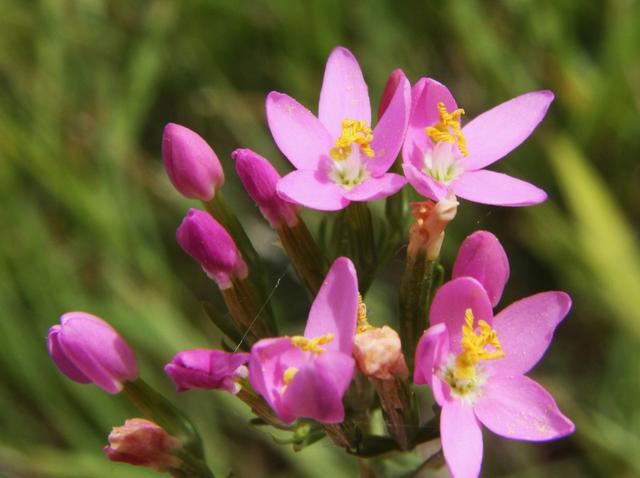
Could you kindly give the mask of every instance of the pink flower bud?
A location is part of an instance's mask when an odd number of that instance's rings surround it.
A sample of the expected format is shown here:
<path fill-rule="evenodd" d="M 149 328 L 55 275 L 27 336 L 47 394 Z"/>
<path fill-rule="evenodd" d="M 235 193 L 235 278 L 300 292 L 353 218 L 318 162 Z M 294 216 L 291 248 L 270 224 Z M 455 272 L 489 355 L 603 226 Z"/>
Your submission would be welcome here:
<path fill-rule="evenodd" d="M 165 125 L 163 134 L 162 151 L 164 165 L 170 180 L 174 187 L 185 197 L 205 201 L 213 199 L 216 189 L 224 185 L 224 173 L 216 154 L 203 138 L 188 128 L 172 123 Z"/>
<path fill-rule="evenodd" d="M 238 393 L 241 388 L 237 381 L 248 377 L 248 370 L 245 365 L 249 360 L 249 353 L 229 353 L 218 350 L 195 349 L 180 352 L 176 354 L 170 363 L 165 366 L 165 370 L 175 383 L 178 391 L 183 391 L 189 389 L 223 389 L 234 395 Z"/>
<path fill-rule="evenodd" d="M 235 277 L 242 279 L 246 277 L 248 273 L 247 266 L 231 237 L 221 225 L 207 213 L 196 209 L 190 209 L 187 215 L 177 230 L 176 236 L 179 244 L 186 252 L 199 262 L 209 277 L 215 281 L 222 290 L 231 287 L 231 280 Z"/>
<path fill-rule="evenodd" d="M 393 71 L 390 75 L 384 89 L 380 102 L 378 109 L 378 120 L 383 116 L 391 101 L 402 79 L 406 77 L 403 70 L 398 68 Z"/>
<path fill-rule="evenodd" d="M 124 426 L 114 427 L 108 438 L 110 445 L 104 448 L 104 452 L 111 461 L 128 463 L 134 465 L 149 467 L 157 471 L 163 472 L 173 469 L 178 469 L 182 466 L 182 462 L 174 453 L 180 446 L 179 441 L 154 422 L 140 418 L 133 418 L 125 421 Z"/>
<path fill-rule="evenodd" d="M 55 325 L 50 328 L 48 334 L 48 347 L 50 355 L 61 372 L 73 380 L 82 383 L 93 383 L 109 393 L 116 394 L 122 390 L 123 382 L 136 380 L 138 376 L 138 365 L 133 351 L 122 337 L 108 324 L 100 318 L 84 312 L 68 312 L 61 317 L 61 325 Z"/>
<path fill-rule="evenodd" d="M 402 351 L 400 338 L 396 331 L 386 325 L 381 328 L 369 326 L 363 331 L 356 334 L 354 342 L 353 354 L 355 358 L 360 371 L 367 376 L 373 377 L 385 380 L 397 377 L 405 378 L 409 375 Z"/>
<path fill-rule="evenodd" d="M 268 160 L 249 149 L 237 149 L 231 155 L 236 162 L 236 171 L 249 196 L 255 201 L 264 216 L 274 228 L 286 223 L 290 227 L 295 226 L 298 221 L 296 205 L 286 201 L 277 194 L 276 186 L 281 177 Z"/>

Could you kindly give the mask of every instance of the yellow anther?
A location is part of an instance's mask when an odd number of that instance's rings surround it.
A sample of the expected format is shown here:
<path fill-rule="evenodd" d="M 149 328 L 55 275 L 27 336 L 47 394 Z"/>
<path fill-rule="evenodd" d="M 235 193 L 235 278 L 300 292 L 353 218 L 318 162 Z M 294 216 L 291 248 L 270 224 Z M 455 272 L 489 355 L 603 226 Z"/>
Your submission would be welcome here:
<path fill-rule="evenodd" d="M 374 157 L 374 152 L 370 145 L 374 138 L 371 129 L 366 125 L 366 121 L 360 120 L 344 119 L 342 123 L 342 131 L 341 136 L 337 138 L 335 147 L 330 150 L 331 157 L 336 160 L 344 160 L 348 158 L 351 153 L 351 145 L 356 142 L 360 147 L 363 153 L 368 157 Z"/>
<path fill-rule="evenodd" d="M 301 336 L 295 336 L 291 337 L 291 342 L 294 347 L 301 349 L 301 350 L 318 354 L 324 353 L 326 350 L 323 348 L 321 346 L 331 342 L 334 338 L 334 334 L 330 333 L 325 335 L 319 336 L 311 339 Z"/>
<path fill-rule="evenodd" d="M 448 142 L 452 144 L 457 143 L 458 148 L 464 156 L 468 156 L 468 151 L 465 139 L 461 129 L 460 118 L 464 113 L 464 109 L 459 108 L 450 113 L 447 110 L 443 102 L 439 102 L 437 106 L 441 120 L 433 126 L 425 128 L 425 133 L 435 142 Z"/>
<path fill-rule="evenodd" d="M 297 373 L 298 372 L 298 368 L 294 367 L 288 367 L 285 371 L 283 375 L 283 381 L 285 385 L 285 386 L 290 384 L 294 377 Z"/>
<path fill-rule="evenodd" d="M 461 340 L 462 351 L 456 358 L 454 375 L 459 379 L 471 379 L 475 378 L 475 365 L 484 360 L 493 360 L 501 358 L 505 355 L 496 333 L 487 322 L 481 320 L 477 323 L 480 328 L 479 334 L 476 334 L 474 327 L 474 316 L 471 309 L 466 309 L 465 314 L 465 324 L 462 328 L 463 336 Z M 492 351 L 486 350 L 487 345 L 493 347 Z"/>
<path fill-rule="evenodd" d="M 362 333 L 366 331 L 375 328 L 369 324 L 367 316 L 367 308 L 360 294 L 358 294 L 358 305 L 357 328 L 357 333 Z"/>

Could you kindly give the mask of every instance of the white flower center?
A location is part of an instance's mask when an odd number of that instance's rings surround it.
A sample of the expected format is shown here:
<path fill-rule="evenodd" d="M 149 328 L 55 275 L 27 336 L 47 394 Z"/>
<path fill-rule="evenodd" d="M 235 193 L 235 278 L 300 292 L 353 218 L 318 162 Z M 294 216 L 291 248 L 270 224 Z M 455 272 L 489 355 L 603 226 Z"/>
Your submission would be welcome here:
<path fill-rule="evenodd" d="M 329 178 L 339 185 L 348 190 L 351 189 L 370 177 L 370 173 L 366 165 L 369 159 L 362 151 L 358 144 L 354 143 L 351 146 L 351 153 L 343 160 L 333 160 L 328 173 Z"/>
<path fill-rule="evenodd" d="M 449 386 L 451 394 L 466 404 L 471 405 L 477 400 L 478 393 L 487 380 L 487 375 L 482 364 L 476 365 L 473 376 L 467 377 L 459 377 L 456 371 L 456 355 L 450 354 L 447 361 L 437 372 L 437 376 Z"/>
<path fill-rule="evenodd" d="M 446 142 L 437 142 L 424 156 L 424 172 L 429 175 L 435 180 L 447 185 L 459 177 L 464 171 L 461 163 L 463 159 L 458 152 L 457 148 L 453 144 Z"/>

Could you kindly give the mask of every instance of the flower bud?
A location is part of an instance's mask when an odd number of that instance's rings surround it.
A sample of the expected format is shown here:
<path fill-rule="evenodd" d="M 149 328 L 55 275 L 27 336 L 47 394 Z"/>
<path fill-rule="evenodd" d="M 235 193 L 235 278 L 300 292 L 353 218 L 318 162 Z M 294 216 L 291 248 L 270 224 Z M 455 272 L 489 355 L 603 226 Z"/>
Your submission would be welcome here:
<path fill-rule="evenodd" d="M 110 444 L 104 448 L 104 452 L 111 461 L 128 463 L 134 465 L 149 467 L 160 472 L 178 469 L 182 466 L 182 461 L 173 453 L 180 448 L 180 442 L 161 427 L 152 421 L 140 418 L 133 418 L 125 421 L 124 426 L 114 427 L 108 438 Z"/>
<path fill-rule="evenodd" d="M 492 306 L 496 306 L 500 299 L 509 275 L 509 262 L 505 251 L 496 236 L 487 231 L 476 231 L 465 239 L 460 248 L 452 270 L 452 279 L 466 276 L 475 278 L 482 284 L 490 299 Z"/>
<path fill-rule="evenodd" d="M 237 381 L 248 377 L 248 370 L 245 365 L 249 360 L 249 353 L 229 353 L 218 350 L 195 349 L 180 352 L 176 354 L 170 363 L 165 366 L 165 371 L 175 383 L 178 391 L 183 391 L 189 389 L 223 389 L 234 395 L 238 393 L 241 388 Z"/>
<path fill-rule="evenodd" d="M 298 223 L 297 207 L 292 203 L 286 201 L 277 194 L 276 184 L 282 178 L 268 160 L 249 149 L 236 149 L 231 155 L 236 163 L 236 171 L 249 196 L 255 201 L 264 216 L 275 229 L 283 224 L 293 227 Z"/>
<path fill-rule="evenodd" d="M 71 379 L 80 383 L 93 383 L 109 393 L 115 394 L 121 391 L 123 387 L 123 382 L 136 380 L 138 376 L 138 365 L 133 351 L 122 337 L 108 324 L 100 318 L 84 312 L 70 312 L 61 316 L 61 325 L 55 325 L 50 328 L 48 334 L 48 347 L 50 355 L 61 372 Z"/>
<path fill-rule="evenodd" d="M 444 237 L 444 231 L 449 222 L 453 220 L 457 212 L 458 200 L 452 195 L 443 199 L 436 203 L 429 201 L 412 203 L 412 213 L 416 219 L 410 230 L 410 237 L 408 249 L 408 254 L 414 256 L 418 249 L 424 249 L 428 260 L 435 260 L 439 255 Z"/>
<path fill-rule="evenodd" d="M 370 326 L 363 331 L 356 334 L 354 342 L 353 354 L 360 370 L 364 375 L 385 380 L 391 379 L 395 377 L 408 378 L 408 370 L 403 356 L 400 338 L 397 332 L 386 325 L 381 328 Z"/>
<path fill-rule="evenodd" d="M 176 236 L 179 244 L 186 252 L 199 262 L 209 277 L 215 281 L 222 290 L 231 287 L 231 280 L 235 277 L 242 279 L 246 277 L 248 273 L 247 266 L 231 237 L 223 227 L 207 213 L 196 209 L 190 209 L 187 215 L 177 230 Z"/>
<path fill-rule="evenodd" d="M 398 68 L 393 71 L 390 75 L 384 89 L 380 102 L 378 109 L 378 120 L 383 116 L 391 101 L 401 81 L 405 76 L 403 70 Z"/>
<path fill-rule="evenodd" d="M 165 126 L 163 134 L 162 151 L 164 165 L 170 180 L 174 187 L 185 197 L 205 201 L 209 201 L 214 197 L 216 189 L 221 187 L 224 183 L 224 174 L 220 163 L 215 153 L 205 140 L 196 133 L 185 127 L 174 123 L 170 123 Z"/>

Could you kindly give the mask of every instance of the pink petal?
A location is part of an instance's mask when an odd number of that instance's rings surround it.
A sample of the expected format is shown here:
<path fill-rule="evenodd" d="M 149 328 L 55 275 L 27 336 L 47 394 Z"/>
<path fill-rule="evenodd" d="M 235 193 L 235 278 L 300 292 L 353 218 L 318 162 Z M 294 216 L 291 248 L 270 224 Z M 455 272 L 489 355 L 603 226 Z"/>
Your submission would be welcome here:
<path fill-rule="evenodd" d="M 500 159 L 521 144 L 532 132 L 544 117 L 550 104 L 554 98 L 552 91 L 544 90 L 524 94 L 501 104 L 475 118 L 463 128 L 463 133 L 466 139 L 469 151 L 466 164 L 470 170 L 478 170 Z"/>
<path fill-rule="evenodd" d="M 61 318 L 61 327 L 57 339 L 68 360 L 86 377 L 94 383 L 109 393 L 115 394 L 122 390 L 122 382 L 134 380 L 138 377 L 138 367 L 134 352 L 123 338 L 107 323 L 94 315 L 83 312 L 67 312 Z"/>
<path fill-rule="evenodd" d="M 466 309 L 472 309 L 476 326 L 481 319 L 490 324 L 493 322 L 492 306 L 484 288 L 477 280 L 470 277 L 460 277 L 444 284 L 437 292 L 432 303 L 429 316 L 431 326 L 441 323 L 446 324 L 450 338 L 450 348 L 453 353 L 459 353 L 461 349 L 462 328 L 465 322 L 465 313 Z"/>
<path fill-rule="evenodd" d="M 483 392 L 474 406 L 475 413 L 478 419 L 494 433 L 508 438 L 532 441 L 541 441 L 550 440 L 562 437 L 574 432 L 575 428 L 574 424 L 560 412 L 554 399 L 542 386 L 525 376 L 520 375 L 509 377 L 504 376 L 492 377 L 483 388 Z"/>
<path fill-rule="evenodd" d="M 298 367 L 305 362 L 304 357 L 305 353 L 293 346 L 290 338 L 286 337 L 260 340 L 253 345 L 249 361 L 249 378 L 252 386 L 267 402 L 283 421 L 288 422 L 295 421 L 295 417 L 290 415 L 282 404 L 281 390 L 284 385 L 284 371 L 291 366 Z"/>
<path fill-rule="evenodd" d="M 277 191 L 280 197 L 288 201 L 307 207 L 318 210 L 329 211 L 339 210 L 344 208 L 351 202 L 344 195 L 346 191 L 342 187 L 328 179 L 321 171 L 301 170 L 292 172 L 280 179 L 277 185 Z"/>
<path fill-rule="evenodd" d="M 73 380 L 80 383 L 90 383 L 91 379 L 84 374 L 67 358 L 61 345 L 58 337 L 61 327 L 60 325 L 54 325 L 49 329 L 48 336 L 48 347 L 50 355 L 57 366 L 62 373 Z"/>
<path fill-rule="evenodd" d="M 329 133 L 319 120 L 307 109 L 295 100 L 287 95 L 276 92 L 270 92 L 266 100 L 266 112 L 268 124 L 272 135 L 279 149 L 297 169 L 316 169 L 322 157 L 328 157 L 328 153 L 334 142 Z"/>
<path fill-rule="evenodd" d="M 457 107 L 455 100 L 447 88 L 440 83 L 432 79 L 426 78 L 421 78 L 412 89 L 412 109 L 402 154 L 405 162 L 407 162 L 417 154 L 422 157 L 425 151 L 431 147 L 431 142 L 424 131 L 427 126 L 432 126 L 439 121 L 439 114 L 437 105 L 440 101 L 444 103 L 448 111 L 454 111 Z"/>
<path fill-rule="evenodd" d="M 418 344 L 416 353 L 414 377 L 414 383 L 419 384 L 428 384 L 432 390 L 435 399 L 439 406 L 443 404 L 445 397 L 442 381 L 436 375 L 437 369 L 447 360 L 449 352 L 449 335 L 444 322 L 431 327 L 424 332 Z"/>
<path fill-rule="evenodd" d="M 567 314 L 571 306 L 571 300 L 567 293 L 552 291 L 537 294 L 520 300 L 512 304 L 503 310 L 495 317 L 493 326 L 502 345 L 505 357 L 485 364 L 496 373 L 507 375 L 518 375 L 523 374 L 531 370 L 544 354 L 551 342 L 555 329 Z"/>
<path fill-rule="evenodd" d="M 365 82 L 358 62 L 350 51 L 342 47 L 336 47 L 329 56 L 326 66 L 320 95 L 319 110 L 319 118 L 334 140 L 340 136 L 342 131 L 342 121 L 345 119 L 364 120 L 371 126 L 371 112 L 368 88 Z"/>
<path fill-rule="evenodd" d="M 388 107 L 373 132 L 374 139 L 371 146 L 375 153 L 375 157 L 369 161 L 368 166 L 373 175 L 377 176 L 388 171 L 395 160 L 403 144 L 408 123 L 411 105 L 411 92 L 410 85 L 407 79 L 403 76 Z"/>
<path fill-rule="evenodd" d="M 452 278 L 467 276 L 477 279 L 484 287 L 491 301 L 492 306 L 496 306 L 500 299 L 509 276 L 509 262 L 503 247 L 495 236 L 487 231 L 476 231 L 465 239 L 460 248 L 453 267 Z"/>
<path fill-rule="evenodd" d="M 450 472 L 453 478 L 475 478 L 479 475 L 482 463 L 483 447 L 482 433 L 480 424 L 476 418 L 472 407 L 461 403 L 455 399 L 445 403 L 442 409 L 440 421 L 440 428 L 443 453 Z"/>
<path fill-rule="evenodd" d="M 504 174 L 486 170 L 466 171 L 452 184 L 455 194 L 467 200 L 479 203 L 504 206 L 526 206 L 540 203 L 547 199 L 547 195 L 544 191 L 529 183 Z"/>
<path fill-rule="evenodd" d="M 341 423 L 344 419 L 344 408 L 342 399 L 351 381 L 354 372 L 355 362 L 353 358 L 347 354 L 332 352 L 326 352 L 319 355 L 301 367 L 285 391 L 283 398 L 283 405 L 291 416 L 311 418 L 321 423 Z"/>
<path fill-rule="evenodd" d="M 304 334 L 308 339 L 331 333 L 335 335 L 334 340 L 323 347 L 327 350 L 339 351 L 346 354 L 351 355 L 356 326 L 358 309 L 358 284 L 356 271 L 352 261 L 345 257 L 340 257 L 334 261 L 326 276 L 325 280 L 312 304 Z"/>
<path fill-rule="evenodd" d="M 446 197 L 448 193 L 448 189 L 446 185 L 436 181 L 427 174 L 421 171 L 409 162 L 405 161 L 403 164 L 403 170 L 406 178 L 416 191 L 426 197 L 435 201 L 438 201 Z"/>
<path fill-rule="evenodd" d="M 394 194 L 400 190 L 407 182 L 404 176 L 392 173 L 388 173 L 378 177 L 371 177 L 352 189 L 344 193 L 344 197 L 351 201 L 371 201 L 385 198 Z"/>

